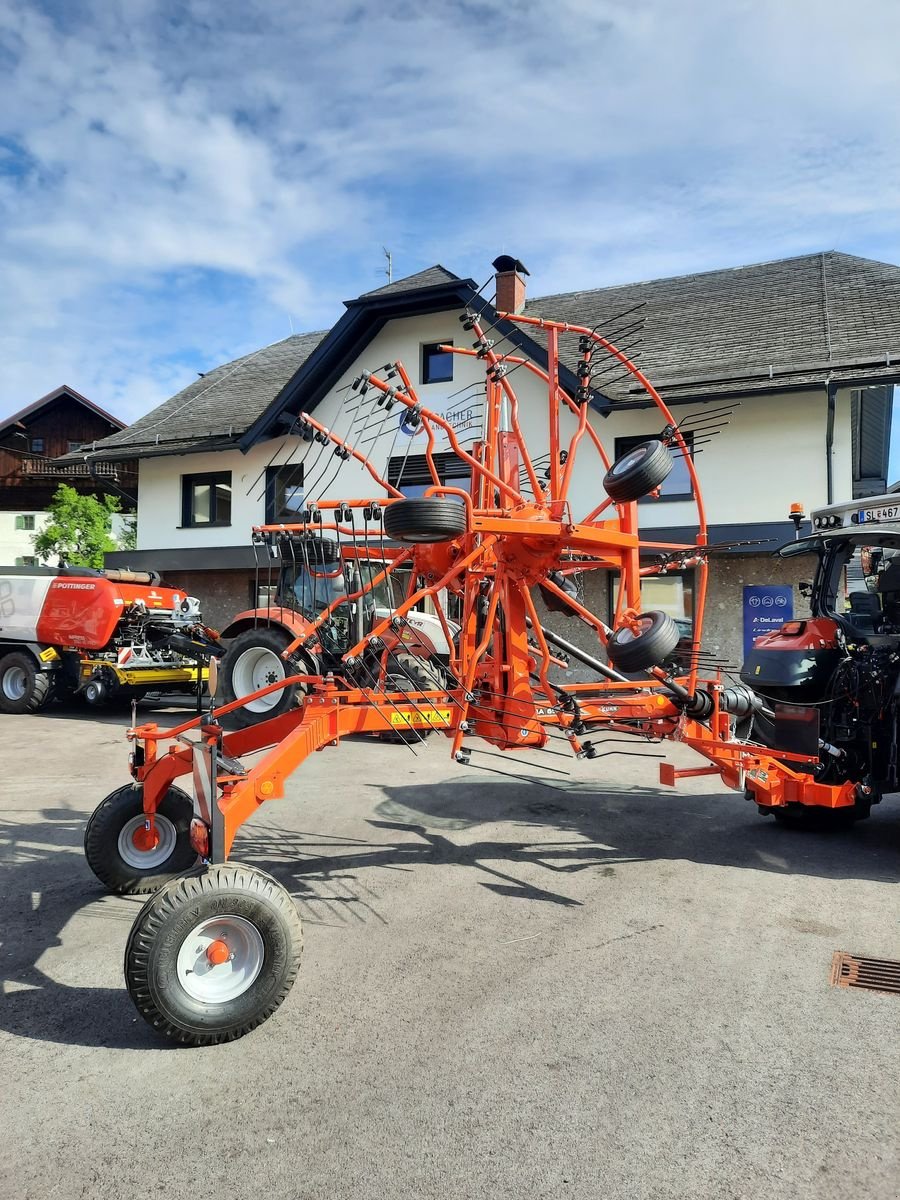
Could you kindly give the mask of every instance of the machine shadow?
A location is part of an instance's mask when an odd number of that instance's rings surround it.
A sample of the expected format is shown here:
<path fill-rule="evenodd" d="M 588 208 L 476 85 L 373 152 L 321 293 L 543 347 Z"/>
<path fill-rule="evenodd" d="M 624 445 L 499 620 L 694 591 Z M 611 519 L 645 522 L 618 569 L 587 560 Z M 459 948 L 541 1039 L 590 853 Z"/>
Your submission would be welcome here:
<path fill-rule="evenodd" d="M 109 943 L 117 965 L 140 901 L 106 895 L 87 867 L 82 851 L 85 816 L 67 809 L 47 809 L 33 815 L 27 823 L 0 819 L 0 1029 L 26 1039 L 110 1049 L 168 1050 L 176 1048 L 161 1041 L 135 1012 L 123 984 L 114 988 L 57 982 L 40 964 L 44 955 L 64 945 L 62 933 L 75 915 L 95 916 L 105 930 L 112 920 L 121 932 L 121 944 Z M 92 950 L 96 940 L 81 929 L 76 936 Z"/>
<path fill-rule="evenodd" d="M 383 917 L 372 904 L 365 874 L 369 869 L 404 870 L 447 864 L 477 871 L 482 886 L 508 897 L 567 905 L 577 904 L 553 884 L 571 873 L 593 870 L 608 874 L 632 862 L 667 859 L 793 875 L 885 881 L 896 880 L 900 845 L 900 811 L 892 798 L 875 809 L 870 819 L 842 832 L 787 829 L 757 815 L 756 808 L 735 793 L 694 795 L 659 789 L 637 788 L 604 792 L 578 784 L 569 791 L 526 777 L 514 782 L 473 782 L 471 777 L 424 786 L 379 787 L 383 798 L 369 821 L 374 839 L 354 840 L 315 833 L 300 833 L 264 822 L 245 827 L 235 844 L 234 856 L 269 870 L 296 896 L 303 918 L 329 924 Z M 522 836 L 473 838 L 473 830 L 510 825 Z M 544 886 L 518 877 L 516 867 L 539 868 L 546 873 Z M 563 836 L 548 840 L 548 828 Z"/>

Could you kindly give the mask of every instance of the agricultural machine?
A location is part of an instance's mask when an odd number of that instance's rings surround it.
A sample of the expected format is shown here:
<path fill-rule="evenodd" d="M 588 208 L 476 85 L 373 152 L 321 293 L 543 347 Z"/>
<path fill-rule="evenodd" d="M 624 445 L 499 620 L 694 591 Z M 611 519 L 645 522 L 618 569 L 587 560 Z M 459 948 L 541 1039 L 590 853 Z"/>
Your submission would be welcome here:
<path fill-rule="evenodd" d="M 710 764 L 681 772 L 663 764 L 662 781 L 673 785 L 679 776 L 718 775 L 767 813 L 834 812 L 863 816 L 879 785 L 861 748 L 865 735 L 857 724 L 852 748 L 837 728 L 820 738 L 815 720 L 830 686 L 795 665 L 776 681 L 751 664 L 749 681 L 727 684 L 701 651 L 709 546 L 701 490 L 683 429 L 637 366 L 599 331 L 508 312 L 503 319 L 534 327 L 547 346 L 547 370 L 514 352 L 500 353 L 473 309 L 459 317 L 473 347 L 445 346 L 444 352 L 474 356 L 484 364 L 481 417 L 475 439 L 468 443 L 449 418 L 423 405 L 401 362 L 360 374 L 347 389 L 346 406 L 354 412 L 350 434 L 340 436 L 308 414 L 298 414 L 293 430 L 305 455 L 367 474 L 376 496 L 347 500 L 316 498 L 309 487 L 296 524 L 259 526 L 254 532 L 262 583 L 269 581 L 270 606 L 243 616 L 222 680 L 228 702 L 172 729 L 146 724 L 130 729 L 132 781 L 104 799 L 87 824 L 84 849 L 93 872 L 114 892 L 152 894 L 136 918 L 125 952 L 125 983 L 138 1010 L 161 1034 L 183 1044 L 211 1044 L 240 1037 L 269 1017 L 288 994 L 299 968 L 302 929 L 291 895 L 266 873 L 229 860 L 235 834 L 262 804 L 284 797 L 287 778 L 313 753 L 356 733 L 443 734 L 454 762 L 478 766 L 484 753 L 543 751 L 549 742 L 582 759 L 600 758 L 599 738 L 610 732 L 649 740 L 676 739 L 696 749 Z M 612 462 L 588 416 L 593 380 L 612 363 L 631 374 L 659 413 L 659 432 Z M 660 488 L 678 455 L 683 457 L 695 497 L 698 534 L 691 544 L 649 543 L 638 533 L 637 502 Z M 673 618 L 640 608 L 642 579 L 691 567 L 695 572 L 694 624 L 686 656 Z M 395 427 L 416 433 L 432 482 L 413 497 L 366 446 L 383 440 L 359 434 Z M 513 374 L 519 370 L 538 376 L 546 399 L 542 459 L 529 454 Z M 845 626 L 825 613 L 784 636 L 799 650 L 817 638 L 843 662 L 851 655 Z M 611 621 L 591 610 L 576 582 L 597 571 L 610 573 L 619 584 Z M 576 463 L 604 488 L 588 511 L 572 512 Z M 596 644 L 589 651 L 549 626 L 547 611 L 589 627 Z M 446 446 L 471 475 L 467 488 L 443 482 L 435 457 Z M 559 385 L 560 345 L 580 384 L 571 395 Z M 573 683 L 557 668 L 573 658 L 590 677 Z M 223 727 L 223 717 L 251 712 L 238 729 Z M 824 532 L 809 543 L 830 563 Z M 838 686 L 848 721 L 853 710 L 845 681 Z"/>
<path fill-rule="evenodd" d="M 89 704 L 100 706 L 112 701 L 137 699 L 153 691 L 194 692 L 206 679 L 206 668 L 200 664 L 214 643 L 214 634 L 202 625 L 198 600 L 159 582 L 159 577 L 147 572 L 105 571 L 76 567 L 5 567 L 0 575 L 0 713 L 35 713 L 54 699 L 81 695 Z"/>

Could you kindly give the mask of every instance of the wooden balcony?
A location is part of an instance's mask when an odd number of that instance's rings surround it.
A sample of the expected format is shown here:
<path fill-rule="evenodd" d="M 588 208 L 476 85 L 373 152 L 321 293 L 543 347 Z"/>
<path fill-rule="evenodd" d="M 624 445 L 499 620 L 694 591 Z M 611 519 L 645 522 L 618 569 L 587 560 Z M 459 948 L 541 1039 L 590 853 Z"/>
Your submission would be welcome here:
<path fill-rule="evenodd" d="M 89 479 L 132 480 L 137 476 L 133 464 L 120 464 L 104 462 L 94 463 L 92 472 L 87 463 L 76 463 L 57 466 L 51 459 L 31 456 L 21 458 L 18 474 L 28 478 L 43 480 L 50 478 L 64 482 L 70 479 Z"/>

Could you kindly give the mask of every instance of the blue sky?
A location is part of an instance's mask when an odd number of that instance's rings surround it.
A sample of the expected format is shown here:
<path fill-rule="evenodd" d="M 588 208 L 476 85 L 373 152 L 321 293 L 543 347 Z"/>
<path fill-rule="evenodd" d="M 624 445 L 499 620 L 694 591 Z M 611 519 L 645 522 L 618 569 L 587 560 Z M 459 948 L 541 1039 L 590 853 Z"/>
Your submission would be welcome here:
<path fill-rule="evenodd" d="M 900 6 L 889 0 L 659 0 L 452 0 L 433 4 L 292 0 L 3 0 L 0 17 L 0 415 L 65 382 L 131 420 L 211 366 L 297 330 L 328 328 L 342 311 L 341 301 L 384 282 L 381 246 L 391 247 L 397 277 L 437 262 L 482 281 L 499 251 L 514 252 L 529 265 L 534 295 L 835 249 L 900 263 L 900 65 Z"/>

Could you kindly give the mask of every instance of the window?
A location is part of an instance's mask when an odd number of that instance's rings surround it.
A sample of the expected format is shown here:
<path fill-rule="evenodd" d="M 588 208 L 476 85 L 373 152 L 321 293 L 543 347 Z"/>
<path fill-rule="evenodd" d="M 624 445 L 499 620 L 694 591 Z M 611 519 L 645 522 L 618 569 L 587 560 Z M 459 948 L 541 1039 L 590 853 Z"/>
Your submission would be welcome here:
<path fill-rule="evenodd" d="M 30 442 L 30 449 L 33 454 L 44 454 L 44 439 L 41 437 L 33 437 Z"/>
<path fill-rule="evenodd" d="M 422 363 L 421 380 L 423 384 L 452 381 L 454 356 L 450 353 L 442 353 L 439 348 L 440 345 L 453 345 L 450 339 L 442 343 L 426 344 L 422 346 Z"/>
<path fill-rule="evenodd" d="M 232 491 L 231 482 L 231 472 L 219 472 L 182 476 L 182 527 L 226 526 L 231 524 Z"/>
<path fill-rule="evenodd" d="M 399 489 L 408 498 L 421 497 L 428 487 L 433 486 L 433 481 L 425 455 L 398 455 L 390 458 L 388 464 L 387 481 Z M 469 465 L 451 453 L 435 453 L 432 457 L 441 483 L 468 491 L 471 483 L 471 471 Z"/>
<path fill-rule="evenodd" d="M 15 530 L 31 531 L 35 530 L 35 514 L 18 514 L 15 519 Z"/>
<path fill-rule="evenodd" d="M 661 484 L 659 500 L 689 500 L 693 498 L 693 491 L 687 464 L 679 447 L 670 447 L 674 462 L 673 468 L 666 480 Z M 615 442 L 615 455 L 616 461 L 633 448 L 651 439 L 652 435 L 638 435 L 638 436 L 616 437 Z M 693 435 L 686 432 L 683 436 L 689 451 L 693 458 Z M 647 496 L 648 501 L 656 498 Z"/>
<path fill-rule="evenodd" d="M 38 564 L 38 559 L 33 556 L 24 556 L 15 558 L 15 566 L 20 567 L 36 567 Z"/>
<path fill-rule="evenodd" d="M 303 466 L 299 464 L 269 467 L 266 472 L 266 490 L 265 519 L 266 523 L 296 523 L 299 519 L 299 514 L 304 505 L 304 494 L 303 489 L 304 479 Z"/>
<path fill-rule="evenodd" d="M 682 573 L 672 573 L 662 576 L 644 576 L 641 581 L 641 606 L 643 611 L 663 611 L 675 620 L 682 638 L 689 638 L 693 632 L 693 572 Z M 610 620 L 614 618 L 618 596 L 619 578 L 614 575 L 610 591 L 611 601 Z"/>
<path fill-rule="evenodd" d="M 83 444 L 82 442 L 78 441 L 68 441 L 67 446 L 67 452 L 72 453 L 81 449 Z"/>

